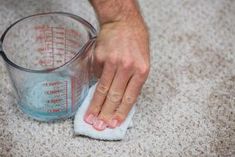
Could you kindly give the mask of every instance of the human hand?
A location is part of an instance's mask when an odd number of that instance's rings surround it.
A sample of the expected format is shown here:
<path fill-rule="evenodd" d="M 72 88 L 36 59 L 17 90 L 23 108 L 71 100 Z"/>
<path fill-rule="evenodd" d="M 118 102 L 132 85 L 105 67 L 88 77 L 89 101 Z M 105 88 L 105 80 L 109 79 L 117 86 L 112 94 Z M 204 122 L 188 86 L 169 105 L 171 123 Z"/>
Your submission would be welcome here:
<path fill-rule="evenodd" d="M 97 130 L 103 130 L 107 127 L 114 128 L 120 125 L 124 121 L 140 93 L 142 86 L 146 80 L 149 72 L 150 61 L 149 56 L 149 45 L 147 28 L 145 27 L 144 23 L 110 22 L 112 23 L 106 23 L 101 26 L 101 30 L 98 36 L 94 56 L 94 70 L 99 79 L 93 98 L 84 118 L 85 122 L 92 125 Z"/>

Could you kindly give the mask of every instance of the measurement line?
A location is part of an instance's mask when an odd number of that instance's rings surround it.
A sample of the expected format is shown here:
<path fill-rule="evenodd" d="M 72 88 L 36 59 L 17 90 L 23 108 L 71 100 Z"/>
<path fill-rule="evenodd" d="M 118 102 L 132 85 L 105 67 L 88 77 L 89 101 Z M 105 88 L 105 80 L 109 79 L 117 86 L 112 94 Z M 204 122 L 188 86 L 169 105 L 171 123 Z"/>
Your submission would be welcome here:
<path fill-rule="evenodd" d="M 64 51 L 65 55 L 64 58 L 64 63 L 66 63 L 67 53 L 67 49 L 66 51 L 67 47 L 66 37 L 67 39 L 66 35 L 67 37 L 66 29 L 64 29 L 64 44 L 65 42 L 64 47 Z"/>
<path fill-rule="evenodd" d="M 54 29 L 65 29 L 62 27 L 54 27 Z"/>
<path fill-rule="evenodd" d="M 75 82 L 74 77 L 72 77 L 71 80 L 71 92 L 72 98 L 71 96 L 72 109 L 72 113 L 74 110 L 74 80 Z"/>
<path fill-rule="evenodd" d="M 54 52 L 54 38 L 53 27 L 51 27 L 51 31 L 52 41 L 52 52 L 53 64 L 53 68 L 55 68 L 55 64 L 54 61 L 55 63 Z"/>
<path fill-rule="evenodd" d="M 44 41 L 44 47 L 45 51 L 44 49 L 45 53 L 47 51 L 47 47 L 46 38 L 45 39 L 46 35 L 46 31 L 44 29 L 43 31 L 44 39 L 43 37 Z M 45 58 L 45 54 L 44 53 L 43 58 Z"/>
<path fill-rule="evenodd" d="M 66 81 L 66 112 L 68 112 L 68 81 Z"/>

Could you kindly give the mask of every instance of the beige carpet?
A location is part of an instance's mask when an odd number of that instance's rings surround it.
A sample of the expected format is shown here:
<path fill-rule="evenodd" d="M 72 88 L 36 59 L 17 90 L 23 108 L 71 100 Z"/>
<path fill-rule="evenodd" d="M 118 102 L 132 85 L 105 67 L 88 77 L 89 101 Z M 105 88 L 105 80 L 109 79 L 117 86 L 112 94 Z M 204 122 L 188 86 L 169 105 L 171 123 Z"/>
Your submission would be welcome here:
<path fill-rule="evenodd" d="M 115 156 L 119 157 L 128 156 L 132 157 L 179 156 L 235 156 L 235 0 L 140 0 L 140 4 L 151 32 L 151 50 L 152 66 L 150 76 L 138 101 L 138 110 L 134 117 L 134 128 L 128 131 L 124 140 L 120 142 L 106 142 L 73 135 L 73 123 L 71 119 L 57 123 L 42 123 L 31 120 L 18 111 L 6 71 L 1 59 L 0 66 L 0 157 L 7 157 L 79 157 L 98 157 Z M 36 12 L 49 11 L 65 11 L 80 15 L 95 25 L 96 21 L 93 10 L 86 0 L 0 0 L 0 34 L 10 23 L 19 18 Z"/>

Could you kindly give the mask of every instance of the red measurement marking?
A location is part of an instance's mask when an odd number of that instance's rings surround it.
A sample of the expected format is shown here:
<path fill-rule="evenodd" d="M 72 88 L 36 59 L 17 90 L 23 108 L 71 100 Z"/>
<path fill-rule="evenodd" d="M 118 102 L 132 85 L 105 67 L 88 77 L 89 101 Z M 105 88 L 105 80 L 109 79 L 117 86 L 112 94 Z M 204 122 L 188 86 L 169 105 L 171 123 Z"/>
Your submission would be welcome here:
<path fill-rule="evenodd" d="M 66 40 L 67 36 L 66 31 L 64 31 L 65 35 L 63 36 L 65 37 L 64 42 L 64 54 L 65 54 L 64 58 L 64 62 L 68 61 L 67 60 L 67 49 L 66 51 L 67 47 L 67 43 Z"/>
<path fill-rule="evenodd" d="M 66 51 L 67 49 L 68 53 L 75 53 L 75 52 L 76 50 L 76 53 L 79 48 L 79 46 L 75 45 L 69 45 L 68 43 Z"/>
<path fill-rule="evenodd" d="M 53 32 L 56 34 L 60 35 L 64 35 L 64 32 Z"/>
<path fill-rule="evenodd" d="M 51 91 L 47 91 L 47 94 L 51 95 L 56 94 L 61 92 L 61 90 L 49 90 Z"/>
<path fill-rule="evenodd" d="M 51 58 L 45 60 L 41 59 L 38 63 L 44 66 L 54 66 L 54 63 L 60 63 L 65 62 L 67 61 L 67 57 L 71 58 L 78 52 L 73 52 L 73 50 L 67 52 L 67 48 L 73 49 L 77 49 L 80 45 L 79 43 L 79 39 L 80 33 L 77 31 L 73 29 L 66 29 L 63 27 L 57 26 L 59 27 L 51 27 L 47 25 L 39 25 L 34 27 L 39 33 L 37 37 L 36 36 L 36 41 L 44 42 L 45 43 L 41 43 L 41 47 L 37 49 L 39 53 L 41 53 L 43 56 L 45 51 L 45 57 L 50 57 Z M 47 55 L 48 52 L 50 56 Z"/>
<path fill-rule="evenodd" d="M 52 60 L 43 60 L 41 59 L 37 62 L 41 65 L 48 65 L 52 64 Z"/>
<path fill-rule="evenodd" d="M 73 29 L 67 29 L 66 32 L 67 33 L 70 35 L 75 36 L 79 36 L 81 34 Z"/>
<path fill-rule="evenodd" d="M 46 48 L 52 48 L 53 47 L 53 43 L 47 43 L 46 46 Z"/>
<path fill-rule="evenodd" d="M 52 99 L 47 101 L 49 102 L 47 103 L 58 104 L 60 102 L 61 102 L 62 99 Z"/>
<path fill-rule="evenodd" d="M 73 58 L 75 54 L 76 53 L 72 52 L 68 55 L 67 56 L 69 57 L 66 57 L 70 59 Z"/>
<path fill-rule="evenodd" d="M 49 27 L 46 29 L 44 29 L 40 31 L 40 33 L 44 33 L 45 35 L 49 34 L 47 35 L 51 35 L 52 31 L 51 33 L 51 28 Z"/>
<path fill-rule="evenodd" d="M 60 81 L 56 81 L 52 82 L 49 82 L 48 84 L 49 86 L 53 86 L 62 84 L 62 82 Z"/>
<path fill-rule="evenodd" d="M 52 35 L 52 40 L 51 45 L 52 43 L 52 49 L 51 47 L 52 51 L 52 53 L 53 65 L 52 63 L 53 67 L 55 67 L 54 64 L 54 47 L 55 47 L 53 39 L 54 39 L 53 35 L 54 37 L 53 28 L 52 26 L 50 30 Z"/>
<path fill-rule="evenodd" d="M 53 42 L 53 40 L 51 36 L 47 36 L 44 38 L 45 42 Z"/>
<path fill-rule="evenodd" d="M 38 48 L 37 50 L 38 52 L 42 52 L 45 51 L 45 48 Z"/>
<path fill-rule="evenodd" d="M 51 32 L 46 32 L 45 30 L 45 37 L 52 37 L 52 32 L 50 31 Z"/>
<path fill-rule="evenodd" d="M 64 51 L 66 49 L 62 48 L 55 48 L 55 50 Z"/>
<path fill-rule="evenodd" d="M 61 60 L 57 60 L 56 63 L 62 63 L 62 61 Z"/>
<path fill-rule="evenodd" d="M 75 45 L 79 45 L 80 43 L 76 41 L 71 39 L 67 39 L 68 42 Z"/>
<path fill-rule="evenodd" d="M 64 27 L 56 26 L 52 28 L 55 29 L 59 29 L 62 30 L 60 29 L 64 30 Z"/>
<path fill-rule="evenodd" d="M 73 113 L 74 109 L 74 101 L 75 103 L 74 98 L 74 80 L 75 82 L 74 77 L 72 77 L 71 80 L 71 98 L 72 110 Z"/>
<path fill-rule="evenodd" d="M 49 54 L 52 53 L 45 50 L 43 51 L 39 51 L 37 52 L 43 55 L 45 55 L 49 53 Z M 47 57 L 46 55 L 45 57 Z"/>
<path fill-rule="evenodd" d="M 65 54 L 62 52 L 58 52 L 57 50 L 57 53 L 53 54 L 59 56 L 63 56 Z"/>
<path fill-rule="evenodd" d="M 41 41 L 45 39 L 46 38 L 42 35 L 38 35 L 40 36 L 36 36 L 36 41 Z"/>
<path fill-rule="evenodd" d="M 46 86 L 56 86 L 62 84 L 62 82 L 60 81 L 55 81 L 51 82 L 47 82 L 42 85 Z"/>
<path fill-rule="evenodd" d="M 55 39 L 62 40 L 66 39 L 63 37 L 55 37 Z"/>
<path fill-rule="evenodd" d="M 66 80 L 66 89 L 65 87 L 66 93 L 66 112 L 68 112 L 68 82 Z"/>
<path fill-rule="evenodd" d="M 50 27 L 47 25 L 37 25 L 39 26 L 35 26 L 34 29 L 37 30 L 48 29 Z"/>
<path fill-rule="evenodd" d="M 53 109 L 48 112 L 60 112 L 60 109 Z"/>
<path fill-rule="evenodd" d="M 72 52 L 75 48 L 77 50 L 79 47 L 79 45 L 71 44 L 67 44 L 67 49 L 65 50 L 69 50 L 69 48 L 73 49 L 71 50 Z"/>
<path fill-rule="evenodd" d="M 59 45 L 64 45 L 64 42 L 55 41 L 54 44 Z"/>

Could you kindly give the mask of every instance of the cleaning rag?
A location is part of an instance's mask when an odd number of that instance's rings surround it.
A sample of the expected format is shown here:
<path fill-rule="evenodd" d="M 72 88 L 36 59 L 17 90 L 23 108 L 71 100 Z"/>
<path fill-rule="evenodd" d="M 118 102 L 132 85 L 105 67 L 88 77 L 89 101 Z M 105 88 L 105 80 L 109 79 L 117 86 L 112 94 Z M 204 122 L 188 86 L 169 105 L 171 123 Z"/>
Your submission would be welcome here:
<path fill-rule="evenodd" d="M 95 139 L 108 140 L 122 140 L 124 137 L 128 128 L 130 128 L 132 125 L 132 118 L 134 114 L 136 109 L 135 105 L 134 104 L 126 119 L 120 126 L 113 129 L 109 128 L 104 129 L 106 130 L 100 131 L 99 131 L 93 128 L 92 125 L 88 124 L 84 121 L 84 116 L 89 106 L 91 100 L 93 96 L 97 83 L 95 85 L 91 86 L 85 99 L 79 108 L 75 116 L 74 123 L 74 131 L 76 135 L 82 135 L 90 137 Z"/>

